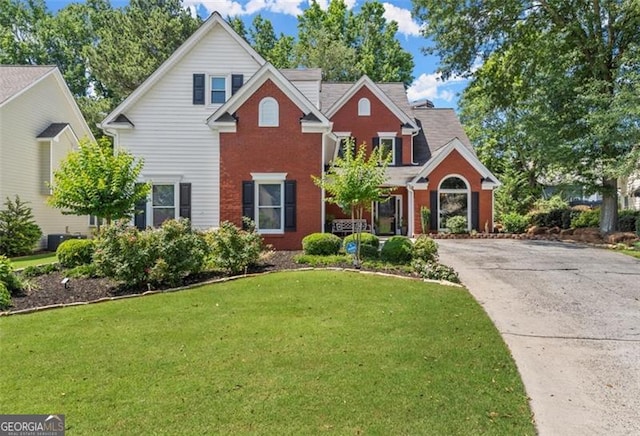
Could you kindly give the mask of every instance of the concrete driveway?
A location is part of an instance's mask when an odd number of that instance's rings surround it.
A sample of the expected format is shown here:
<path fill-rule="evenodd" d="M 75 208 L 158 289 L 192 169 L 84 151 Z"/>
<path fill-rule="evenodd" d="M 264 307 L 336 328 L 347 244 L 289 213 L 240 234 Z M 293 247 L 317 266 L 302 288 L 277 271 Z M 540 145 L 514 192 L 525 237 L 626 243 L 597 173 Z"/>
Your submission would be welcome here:
<path fill-rule="evenodd" d="M 640 435 L 640 261 L 622 254 L 576 244 L 542 241 L 489 240 L 438 240 L 441 262 L 454 267 L 465 285 L 485 309 L 508 345 L 517 364 L 531 402 L 540 435 Z"/>

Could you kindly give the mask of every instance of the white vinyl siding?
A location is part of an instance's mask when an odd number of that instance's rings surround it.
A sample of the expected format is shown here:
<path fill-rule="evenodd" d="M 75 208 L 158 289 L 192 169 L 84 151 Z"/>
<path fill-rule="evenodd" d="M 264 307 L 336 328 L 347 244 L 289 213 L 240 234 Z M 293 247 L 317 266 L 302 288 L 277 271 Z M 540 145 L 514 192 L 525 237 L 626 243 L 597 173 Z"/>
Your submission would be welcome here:
<path fill-rule="evenodd" d="M 145 158 L 141 181 L 153 180 L 156 175 L 184 177 L 179 181 L 192 183 L 192 223 L 197 229 L 219 226 L 220 185 L 219 180 L 219 134 L 211 130 L 204 122 L 214 111 L 209 105 L 192 105 L 193 73 L 203 73 L 210 76 L 228 77 L 230 82 L 231 74 L 243 74 L 245 78 L 251 77 L 259 68 L 258 63 L 246 52 L 238 46 L 236 41 L 219 26 L 215 26 L 171 69 L 166 72 L 125 114 L 135 125 L 134 129 L 118 131 L 117 142 L 136 156 Z"/>
<path fill-rule="evenodd" d="M 20 95 L 0 107 L 0 199 L 4 202 L 8 196 L 13 200 L 16 194 L 31 207 L 35 220 L 43 232 L 41 247 L 46 243 L 46 236 L 53 233 L 78 232 L 88 234 L 87 216 L 64 215 L 58 210 L 48 206 L 43 196 L 44 168 L 49 165 L 54 171 L 58 166 L 60 161 L 75 145 L 73 137 L 66 131 L 61 134 L 57 141 L 39 141 L 35 138 L 52 123 L 66 122 L 70 124 L 79 139 L 90 134 L 88 127 L 73 109 L 71 103 L 65 96 L 66 89 L 62 88 L 54 76 L 50 74 Z M 49 156 L 54 159 L 48 164 L 42 160 L 47 143 L 54 148 Z"/>
<path fill-rule="evenodd" d="M 51 141 L 38 142 L 39 153 L 40 179 L 39 178 L 40 192 L 43 195 L 50 195 L 51 191 L 50 185 L 52 181 L 51 153 L 52 155 Z"/>

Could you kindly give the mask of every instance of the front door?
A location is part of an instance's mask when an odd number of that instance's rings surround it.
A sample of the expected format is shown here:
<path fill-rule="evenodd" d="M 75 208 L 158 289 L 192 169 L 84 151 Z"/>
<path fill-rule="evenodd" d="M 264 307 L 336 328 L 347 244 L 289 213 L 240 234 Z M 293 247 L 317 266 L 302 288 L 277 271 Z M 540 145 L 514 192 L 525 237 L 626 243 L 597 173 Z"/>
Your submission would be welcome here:
<path fill-rule="evenodd" d="M 387 200 L 376 204 L 374 221 L 376 225 L 376 234 L 381 235 L 392 235 L 401 234 L 402 208 L 402 197 L 399 195 L 392 195 L 387 198 Z"/>

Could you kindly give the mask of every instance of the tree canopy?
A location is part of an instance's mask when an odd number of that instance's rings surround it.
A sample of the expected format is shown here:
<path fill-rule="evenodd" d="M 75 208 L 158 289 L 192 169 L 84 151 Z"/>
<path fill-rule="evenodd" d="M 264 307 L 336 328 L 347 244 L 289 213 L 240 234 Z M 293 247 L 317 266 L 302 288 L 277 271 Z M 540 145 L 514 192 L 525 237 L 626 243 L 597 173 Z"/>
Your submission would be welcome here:
<path fill-rule="evenodd" d="M 70 152 L 54 173 L 51 196 L 48 201 L 50 205 L 61 210 L 63 214 L 84 215 L 93 215 L 99 218 L 104 218 L 108 225 L 114 219 L 127 218 L 132 216 L 136 203 L 146 198 L 149 191 L 149 185 L 136 183 L 143 166 L 143 162 L 134 158 L 131 154 L 123 150 L 113 150 L 107 137 L 94 142 L 82 138 L 78 150 Z"/>
<path fill-rule="evenodd" d="M 640 39 L 640 2 L 625 0 L 602 2 L 598 0 L 568 1 L 502 0 L 498 1 L 414 0 L 414 12 L 424 23 L 424 35 L 433 39 L 435 45 L 426 51 L 440 55 L 443 77 L 460 74 L 474 77 L 460 100 L 464 121 L 470 129 L 470 134 L 493 169 L 502 164 L 504 171 L 525 172 L 530 189 L 545 176 L 547 183 L 562 179 L 578 183 L 603 194 L 601 230 L 608 232 L 615 229 L 617 214 L 617 178 L 637 161 L 637 146 L 640 142 Z"/>

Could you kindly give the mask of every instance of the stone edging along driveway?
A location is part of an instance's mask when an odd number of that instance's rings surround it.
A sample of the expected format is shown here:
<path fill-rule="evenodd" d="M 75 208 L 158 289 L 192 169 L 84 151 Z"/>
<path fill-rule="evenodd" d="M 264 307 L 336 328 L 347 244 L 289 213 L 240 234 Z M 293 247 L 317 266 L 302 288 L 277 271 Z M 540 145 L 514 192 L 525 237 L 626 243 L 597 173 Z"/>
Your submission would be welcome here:
<path fill-rule="evenodd" d="M 579 244 L 545 241 L 507 240 L 438 240 L 441 261 L 457 270 L 462 281 L 487 312 L 511 350 L 530 398 L 539 433 L 543 435 L 615 435 L 640 434 L 640 260 L 623 254 Z"/>

